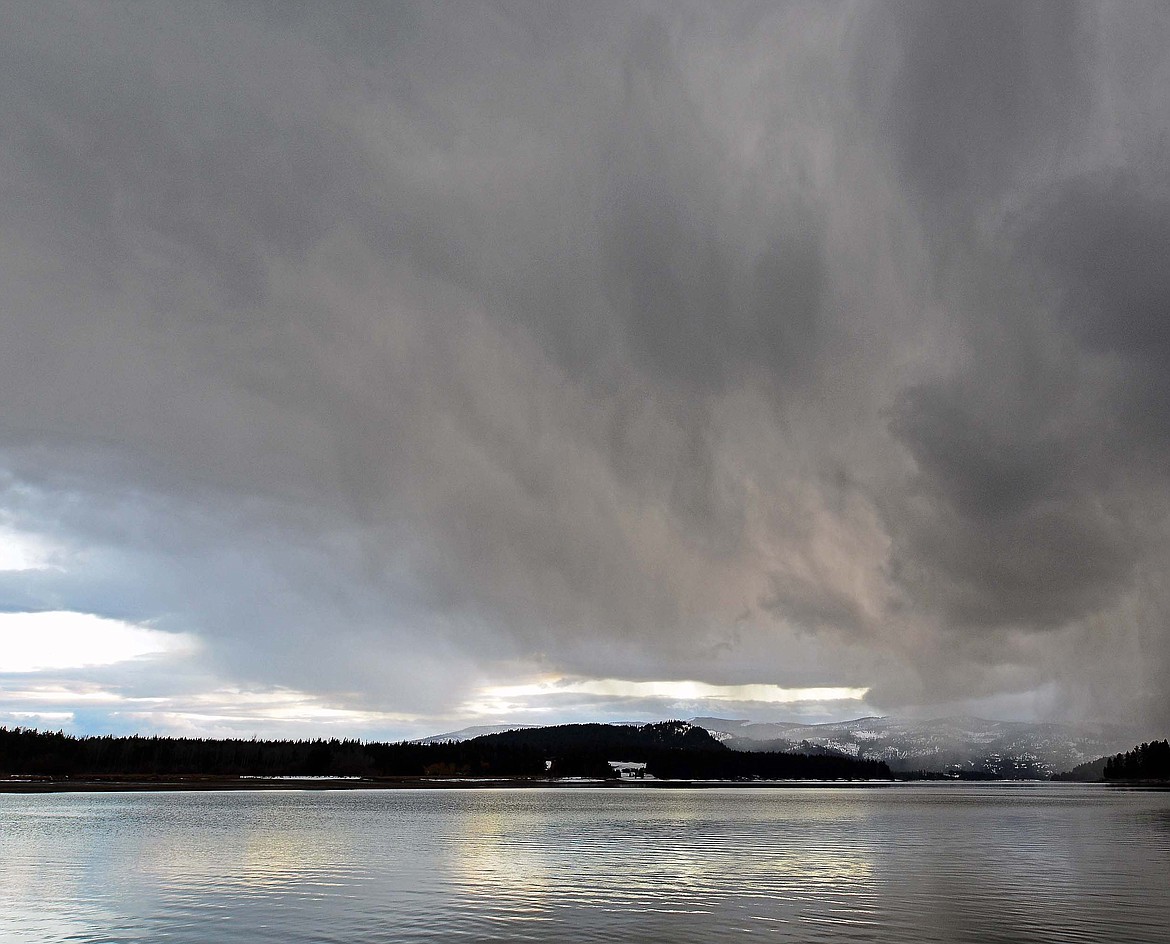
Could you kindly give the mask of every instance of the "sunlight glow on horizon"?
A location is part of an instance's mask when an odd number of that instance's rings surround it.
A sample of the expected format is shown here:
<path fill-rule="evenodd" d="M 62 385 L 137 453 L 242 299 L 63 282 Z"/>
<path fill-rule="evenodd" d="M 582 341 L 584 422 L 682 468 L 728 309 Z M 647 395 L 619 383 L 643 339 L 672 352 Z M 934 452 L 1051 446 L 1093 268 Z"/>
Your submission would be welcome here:
<path fill-rule="evenodd" d="M 816 703 L 842 701 L 862 701 L 869 692 L 869 687 L 786 687 L 774 684 L 755 684 L 721 685 L 692 680 L 633 681 L 618 679 L 575 679 L 558 678 L 535 683 L 489 686 L 480 690 L 477 699 L 468 702 L 464 707 L 475 714 L 488 714 L 515 706 L 516 702 L 527 703 L 526 707 L 532 707 L 530 700 L 563 695 L 583 695 L 607 698 L 650 698 L 680 701 L 755 702 L 770 704 Z"/>
<path fill-rule="evenodd" d="M 144 657 L 191 652 L 196 646 L 194 638 L 186 634 L 165 632 L 146 626 L 74 611 L 0 613 L 0 673 L 28 673 L 52 670 L 112 665 Z"/>
<path fill-rule="evenodd" d="M 15 530 L 0 524 L 0 572 L 22 572 L 55 568 L 54 557 L 61 552 L 47 541 L 39 536 Z"/>

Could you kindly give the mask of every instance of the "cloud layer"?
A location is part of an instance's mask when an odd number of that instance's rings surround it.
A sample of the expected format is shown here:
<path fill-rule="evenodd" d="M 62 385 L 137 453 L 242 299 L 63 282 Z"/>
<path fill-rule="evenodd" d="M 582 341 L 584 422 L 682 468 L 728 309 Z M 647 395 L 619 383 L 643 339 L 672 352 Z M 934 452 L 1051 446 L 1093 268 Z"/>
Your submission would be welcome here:
<path fill-rule="evenodd" d="M 1159 4 L 986 3 L 956 5 L 574 4 L 271 6 L 13 6 L 4 10 L 0 217 L 0 522 L 13 547 L 58 549 L 0 555 L 0 606 L 13 612 L 74 611 L 198 638 L 182 669 L 141 666 L 103 688 L 165 698 L 219 691 L 298 694 L 389 734 L 458 714 L 488 690 L 558 678 L 867 690 L 872 711 L 978 711 L 1170 723 L 1168 454 L 1170 450 L 1170 189 L 1164 172 L 1170 119 L 1170 18 Z M 588 708 L 611 717 L 672 707 L 614 699 Z"/>

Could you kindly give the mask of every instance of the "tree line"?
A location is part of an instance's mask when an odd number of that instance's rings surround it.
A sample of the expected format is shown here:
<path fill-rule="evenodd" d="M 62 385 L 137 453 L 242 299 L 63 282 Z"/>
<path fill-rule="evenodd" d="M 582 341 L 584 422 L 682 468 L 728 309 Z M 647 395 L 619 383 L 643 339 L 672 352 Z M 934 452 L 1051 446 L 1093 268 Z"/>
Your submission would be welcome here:
<path fill-rule="evenodd" d="M 545 774 L 544 754 L 531 748 L 456 742 L 429 744 L 363 742 L 349 739 L 258 740 L 120 736 L 77 737 L 59 732 L 0 728 L 0 774 L 59 776 L 311 776 L 408 777 L 447 776 L 521 777 Z"/>
<path fill-rule="evenodd" d="M 645 774 L 662 779 L 746 780 L 757 779 L 886 779 L 892 776 L 886 763 L 821 752 L 815 754 L 741 751 L 729 749 L 703 728 L 678 720 L 642 725 L 573 724 L 501 732 L 475 739 L 479 742 L 538 748 L 552 759 L 551 775 L 611 777 L 610 762 L 646 762 Z"/>
<path fill-rule="evenodd" d="M 506 732 L 454 743 L 366 742 L 348 739 L 283 740 L 184 738 L 149 736 L 79 736 L 20 728 L 0 728 L 0 776 L 31 775 L 55 777 L 268 776 L 529 778 L 534 777 L 617 777 L 610 762 L 645 762 L 647 774 L 663 779 L 862 779 L 891 777 L 886 763 L 839 756 L 743 752 L 728 749 L 704 730 L 678 721 L 639 726 L 571 725 Z"/>
<path fill-rule="evenodd" d="M 1105 780 L 1143 779 L 1160 780 L 1170 780 L 1170 742 L 1162 740 L 1142 744 L 1127 752 L 1115 755 L 1105 761 L 1103 776 Z"/>
<path fill-rule="evenodd" d="M 722 751 L 663 751 L 652 755 L 648 760 L 646 773 L 661 779 L 731 780 L 774 779 L 891 779 L 891 771 L 885 762 L 824 754 L 811 755 L 767 752 L 748 752 L 726 749 Z"/>

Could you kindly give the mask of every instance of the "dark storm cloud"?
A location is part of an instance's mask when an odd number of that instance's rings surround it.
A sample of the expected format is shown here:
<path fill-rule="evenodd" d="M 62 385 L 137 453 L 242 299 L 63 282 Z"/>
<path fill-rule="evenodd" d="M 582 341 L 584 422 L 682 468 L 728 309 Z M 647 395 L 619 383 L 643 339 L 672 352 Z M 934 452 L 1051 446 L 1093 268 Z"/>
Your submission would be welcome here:
<path fill-rule="evenodd" d="M 986 626 L 1008 624 L 1059 625 L 1100 604 L 1123 585 L 1138 554 L 1124 505 L 1109 491 L 1098 444 L 1086 440 L 1092 428 L 1052 429 L 1070 410 L 1070 405 L 1038 403 L 1028 391 L 1013 387 L 989 397 L 983 387 L 989 380 L 1002 385 L 1006 378 L 981 376 L 965 381 L 914 387 L 898 399 L 891 431 L 906 443 L 920 470 L 915 489 L 897 509 L 898 520 L 891 530 L 907 543 L 902 578 L 912 583 L 925 578 L 931 586 L 918 588 L 924 597 L 946 606 L 953 621 Z"/>
<path fill-rule="evenodd" d="M 648 5 L 297 5 L 9 7 L 3 32 L 1 278 L 7 314 L 0 325 L 0 509 L 20 528 L 49 535 L 71 550 L 68 568 L 0 579 L 0 607 L 79 608 L 192 633 L 205 641 L 200 663 L 215 677 L 330 694 L 362 709 L 451 711 L 479 681 L 531 674 L 873 687 L 882 708 L 1046 692 L 1044 704 L 1087 713 L 1156 711 L 1160 664 L 1131 652 L 1166 653 L 1166 608 L 1149 579 L 1168 558 L 1165 493 L 1168 196 L 1159 169 L 1167 121 L 1166 19 L 1153 7 L 1118 10 L 1068 4 Z"/>
<path fill-rule="evenodd" d="M 731 374 L 761 367 L 767 375 L 782 380 L 806 366 L 815 353 L 818 317 L 826 276 L 815 216 L 795 208 L 777 213 L 769 241 L 754 256 L 745 253 L 720 232 L 735 225 L 721 216 L 721 142 L 715 142 L 689 92 L 686 78 L 671 49 L 669 25 L 653 17 L 638 25 L 623 64 L 622 104 L 615 126 L 607 129 L 606 176 L 600 196 L 600 233 L 607 298 L 637 362 L 670 380 L 704 389 L 725 384 Z"/>
<path fill-rule="evenodd" d="M 1131 8 L 1132 17 L 1085 5 L 971 5 L 933 8 L 902 36 L 900 65 L 889 83 L 890 155 L 915 202 L 933 254 L 931 303 L 945 313 L 953 347 L 933 377 L 905 387 L 891 402 L 890 429 L 916 462 L 909 490 L 896 492 L 885 511 L 893 542 L 892 572 L 897 582 L 955 631 L 993 632 L 994 650 L 976 661 L 1003 659 L 1010 648 L 1002 632 L 1063 631 L 1096 650 L 1088 635 L 1120 638 L 1131 632 L 1164 655 L 1166 616 L 1135 626 L 1123 612 L 1150 560 L 1165 560 L 1164 449 L 1166 429 L 1164 365 L 1166 205 L 1164 176 L 1151 170 L 1168 125 L 1165 106 L 1126 101 L 1126 90 L 1165 86 L 1165 61 L 1143 54 L 1118 59 L 1118 50 L 1143 30 L 1166 28 L 1157 8 Z M 1151 667 L 1144 707 L 1164 717 L 1161 668 Z"/>
<path fill-rule="evenodd" d="M 1085 76 L 1089 50 L 1082 26 L 1085 10 L 1075 3 L 978 0 L 961 4 L 903 4 L 869 10 L 871 18 L 891 20 L 880 28 L 893 34 L 898 66 L 889 89 L 893 105 L 883 116 L 889 121 L 894 155 L 905 178 L 930 201 L 993 196 L 1028 180 L 1074 143 L 1092 90 Z"/>
<path fill-rule="evenodd" d="M 1063 325 L 1087 348 L 1119 359 L 1122 379 L 1133 399 L 1116 407 L 1133 409 L 1124 416 L 1126 427 L 1136 426 L 1136 439 L 1166 434 L 1167 373 L 1164 369 L 1170 358 L 1170 277 L 1165 262 L 1170 252 L 1170 187 L 1161 175 L 1146 181 L 1141 176 L 1122 173 L 1075 181 L 1057 191 L 1020 242 L 1051 280 L 1057 296 L 1055 302 Z"/>

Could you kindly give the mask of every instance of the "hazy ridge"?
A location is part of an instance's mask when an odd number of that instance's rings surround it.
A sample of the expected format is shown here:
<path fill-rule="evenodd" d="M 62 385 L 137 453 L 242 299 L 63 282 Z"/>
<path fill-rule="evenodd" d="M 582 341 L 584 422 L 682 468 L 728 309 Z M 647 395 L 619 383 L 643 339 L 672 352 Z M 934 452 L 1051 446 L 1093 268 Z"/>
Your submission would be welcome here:
<path fill-rule="evenodd" d="M 747 720 L 702 717 L 692 719 L 728 746 L 738 750 L 791 752 L 812 749 L 836 752 L 850 757 L 885 761 L 893 771 L 938 771 L 959 770 L 1022 779 L 1051 776 L 1105 756 L 1125 751 L 1142 739 L 1142 733 L 1131 727 L 1116 725 L 1041 723 L 989 720 L 972 717 L 909 719 L 890 717 L 867 717 L 827 724 L 788 722 L 765 723 Z"/>

